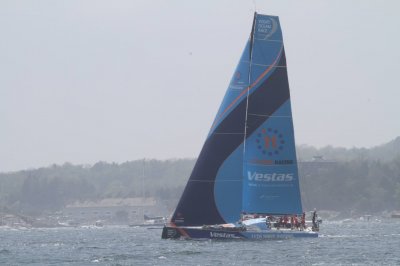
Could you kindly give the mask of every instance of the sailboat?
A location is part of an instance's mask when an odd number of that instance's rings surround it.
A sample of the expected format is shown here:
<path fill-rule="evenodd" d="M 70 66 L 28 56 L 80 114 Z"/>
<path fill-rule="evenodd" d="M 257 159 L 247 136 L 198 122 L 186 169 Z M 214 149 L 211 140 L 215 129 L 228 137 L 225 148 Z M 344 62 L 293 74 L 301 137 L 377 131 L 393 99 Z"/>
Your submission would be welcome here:
<path fill-rule="evenodd" d="M 259 239 L 303 237 L 318 237 L 317 232 L 304 224 L 305 219 L 301 202 L 290 97 L 285 54 L 279 17 L 254 13 L 251 33 L 199 156 L 179 202 L 169 222 L 163 227 L 162 238 L 217 239 Z"/>

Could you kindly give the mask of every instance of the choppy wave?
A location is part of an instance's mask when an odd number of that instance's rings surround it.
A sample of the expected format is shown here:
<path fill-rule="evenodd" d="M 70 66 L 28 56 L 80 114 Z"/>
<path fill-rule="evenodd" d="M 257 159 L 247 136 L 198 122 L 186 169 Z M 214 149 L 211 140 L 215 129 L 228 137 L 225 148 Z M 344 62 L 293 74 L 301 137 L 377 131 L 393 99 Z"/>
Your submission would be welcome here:
<path fill-rule="evenodd" d="M 89 230 L 85 228 L 64 228 L 59 230 L 49 229 L 1 230 L 0 257 L 0 265 L 400 265 L 400 255 L 398 251 L 400 246 L 400 238 L 399 223 L 391 220 L 385 220 L 381 222 L 350 220 L 351 221 L 324 222 L 321 227 L 320 237 L 316 239 L 293 239 L 274 241 L 188 241 L 160 240 L 161 230 L 147 230 L 143 228 L 121 227 L 106 227 L 96 230 Z"/>

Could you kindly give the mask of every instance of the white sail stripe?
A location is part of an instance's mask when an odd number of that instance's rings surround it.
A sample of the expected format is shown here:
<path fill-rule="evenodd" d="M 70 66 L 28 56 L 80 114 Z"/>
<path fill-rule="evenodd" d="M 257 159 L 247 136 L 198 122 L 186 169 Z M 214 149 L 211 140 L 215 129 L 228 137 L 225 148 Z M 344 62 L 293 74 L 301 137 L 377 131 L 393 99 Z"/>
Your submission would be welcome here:
<path fill-rule="evenodd" d="M 259 66 L 268 67 L 273 66 L 271 67 L 280 68 L 287 68 L 287 66 L 285 65 L 277 65 L 265 64 L 253 63 L 252 61 L 251 65 Z M 240 63 L 245 63 L 247 64 L 251 62 L 247 61 L 240 61 Z"/>
<path fill-rule="evenodd" d="M 248 84 L 240 84 L 238 85 L 230 85 L 229 88 L 236 89 L 243 89 L 248 87 Z"/>
<path fill-rule="evenodd" d="M 243 88 L 235 87 L 237 88 L 233 87 L 228 88 L 231 90 L 240 92 L 247 88 L 247 86 L 245 87 L 241 87 Z"/>
<path fill-rule="evenodd" d="M 260 41 L 271 42 L 278 42 L 283 43 L 283 40 L 277 40 L 263 39 L 254 38 L 254 40 Z"/>

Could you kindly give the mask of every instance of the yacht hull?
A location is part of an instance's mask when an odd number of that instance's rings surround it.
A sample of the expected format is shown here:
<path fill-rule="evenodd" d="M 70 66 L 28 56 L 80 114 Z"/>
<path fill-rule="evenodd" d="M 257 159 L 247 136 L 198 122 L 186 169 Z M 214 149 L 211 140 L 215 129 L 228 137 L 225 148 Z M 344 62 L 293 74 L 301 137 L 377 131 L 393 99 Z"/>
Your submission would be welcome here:
<path fill-rule="evenodd" d="M 164 239 L 249 239 L 253 240 L 272 239 L 283 239 L 300 238 L 311 237 L 313 238 L 318 237 L 318 233 L 311 231 L 305 231 L 285 229 L 257 230 L 258 231 L 246 230 L 241 230 L 240 228 L 227 230 L 225 229 L 218 229 L 198 227 L 174 227 L 166 226 L 163 228 L 162 237 Z"/>

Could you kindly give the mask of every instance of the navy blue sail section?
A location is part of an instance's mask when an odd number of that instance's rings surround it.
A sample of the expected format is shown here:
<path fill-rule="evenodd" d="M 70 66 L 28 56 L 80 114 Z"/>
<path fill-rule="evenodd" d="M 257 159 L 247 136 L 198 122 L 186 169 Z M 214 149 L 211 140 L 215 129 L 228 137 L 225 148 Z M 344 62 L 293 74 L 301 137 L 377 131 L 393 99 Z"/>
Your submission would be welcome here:
<path fill-rule="evenodd" d="M 257 90 L 265 90 L 266 97 L 258 97 L 250 96 L 247 113 L 247 126 L 253 130 L 246 134 L 244 157 L 242 210 L 247 213 L 282 214 L 298 214 L 302 213 L 295 146 L 289 88 L 286 70 L 286 62 L 283 50 L 283 41 L 278 18 L 274 17 L 258 15 L 256 20 L 253 47 L 253 55 L 251 65 L 250 83 L 254 82 L 271 66 L 267 64 L 280 54 L 280 62 L 272 67 L 275 68 L 274 74 L 280 72 L 279 82 L 267 88 L 261 87 Z M 284 101 L 274 112 L 266 111 L 265 106 L 276 105 L 277 99 L 272 95 L 279 95 L 284 96 Z"/>

